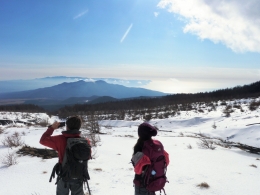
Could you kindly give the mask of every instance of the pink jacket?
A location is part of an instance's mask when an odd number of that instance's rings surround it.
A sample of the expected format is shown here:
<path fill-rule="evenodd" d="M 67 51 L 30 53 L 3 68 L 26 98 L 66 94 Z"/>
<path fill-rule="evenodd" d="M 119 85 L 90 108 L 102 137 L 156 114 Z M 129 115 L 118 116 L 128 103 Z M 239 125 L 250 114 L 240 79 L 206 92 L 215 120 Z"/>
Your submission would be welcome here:
<path fill-rule="evenodd" d="M 150 165 L 151 163 L 150 159 L 146 155 L 142 154 L 139 158 L 135 164 L 134 170 L 136 174 L 140 175 L 142 172 L 144 166 L 146 165 Z M 170 161 L 169 160 L 169 155 L 164 149 L 164 154 L 166 161 L 167 167 Z"/>

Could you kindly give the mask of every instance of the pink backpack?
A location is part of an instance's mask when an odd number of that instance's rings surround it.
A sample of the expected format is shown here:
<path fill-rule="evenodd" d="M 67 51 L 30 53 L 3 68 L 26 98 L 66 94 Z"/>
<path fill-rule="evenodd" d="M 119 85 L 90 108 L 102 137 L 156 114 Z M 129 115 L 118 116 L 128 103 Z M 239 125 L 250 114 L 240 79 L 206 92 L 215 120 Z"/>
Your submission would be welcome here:
<path fill-rule="evenodd" d="M 144 145 L 142 151 L 144 155 L 148 156 L 151 162 L 151 164 L 147 166 L 146 167 L 142 175 L 142 179 L 143 178 L 141 182 L 146 189 L 151 192 L 159 191 L 163 190 L 165 195 L 165 192 L 164 187 L 167 180 L 166 174 L 167 166 L 166 159 L 164 153 L 164 148 L 160 141 L 156 140 L 149 140 L 144 142 Z"/>

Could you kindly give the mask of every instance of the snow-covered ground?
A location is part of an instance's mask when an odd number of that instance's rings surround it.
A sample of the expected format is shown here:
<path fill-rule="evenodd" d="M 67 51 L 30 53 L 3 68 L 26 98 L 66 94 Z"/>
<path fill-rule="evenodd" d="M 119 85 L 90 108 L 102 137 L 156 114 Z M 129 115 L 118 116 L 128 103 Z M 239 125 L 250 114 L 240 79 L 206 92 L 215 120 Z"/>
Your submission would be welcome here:
<path fill-rule="evenodd" d="M 223 111 L 223 107 L 219 106 L 216 110 L 209 112 L 205 110 L 203 113 L 194 111 L 182 112 L 177 116 L 165 119 L 161 119 L 151 120 L 150 123 L 157 126 L 161 130 L 155 138 L 161 141 L 164 145 L 165 149 L 170 155 L 170 164 L 167 171 L 168 182 L 165 188 L 167 195 L 202 195 L 206 194 L 223 195 L 260 195 L 259 183 L 260 179 L 260 155 L 248 153 L 237 148 L 224 148 L 217 145 L 215 150 L 205 149 L 201 149 L 198 145 L 199 139 L 194 137 L 187 137 L 187 135 L 194 135 L 194 133 L 201 133 L 210 137 L 218 137 L 228 141 L 237 142 L 260 148 L 260 125 L 255 123 L 259 123 L 260 109 L 253 111 L 248 110 L 245 105 L 242 112 L 236 108 L 230 117 L 224 117 Z M 114 121 L 108 120 L 99 122 L 102 127 L 102 131 L 108 134 L 101 135 L 101 145 L 97 147 L 97 158 L 89 161 L 89 170 L 91 178 L 89 184 L 93 195 L 113 195 L 117 194 L 130 195 L 134 195 L 134 190 L 132 182 L 134 175 L 132 164 L 130 163 L 133 147 L 137 139 L 137 126 L 143 121 Z M 0 162 L 0 195 L 48 195 L 55 194 L 55 182 L 49 183 L 49 179 L 53 166 L 57 162 L 57 158 L 45 160 L 37 157 L 23 156 L 17 156 L 18 164 L 8 167 Z M 22 124 L 18 125 L 0 126 L 5 131 L 0 136 L 0 156 L 4 156 L 7 152 L 15 152 L 20 148 L 8 148 L 4 146 L 1 141 L 7 136 L 17 132 L 21 133 L 23 142 L 31 147 L 46 148 L 39 144 L 39 140 L 46 128 L 34 126 L 28 127 Z M 29 116 L 21 113 L 0 112 L 0 119 L 22 119 L 26 121 Z M 59 118 L 55 117 L 49 118 L 47 114 L 30 114 L 30 118 L 39 119 L 43 118 L 51 123 Z M 209 183 L 209 189 L 202 189 L 196 186 L 203 182 Z M 60 134 L 63 129 L 58 129 L 54 134 Z M 191 145 L 191 150 L 186 146 Z M 107 129 L 105 126 L 111 126 Z"/>

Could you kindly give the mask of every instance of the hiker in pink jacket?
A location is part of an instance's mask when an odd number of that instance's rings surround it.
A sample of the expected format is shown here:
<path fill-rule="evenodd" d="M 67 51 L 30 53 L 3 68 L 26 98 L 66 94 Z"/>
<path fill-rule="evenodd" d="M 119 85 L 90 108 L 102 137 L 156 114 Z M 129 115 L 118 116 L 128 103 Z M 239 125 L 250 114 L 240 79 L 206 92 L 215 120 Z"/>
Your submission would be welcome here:
<path fill-rule="evenodd" d="M 169 163 L 169 154 L 165 151 L 163 146 L 160 141 L 152 139 L 152 136 L 157 136 L 157 128 L 145 122 L 138 126 L 138 134 L 139 138 L 136 143 L 134 147 L 134 152 L 131 160 L 133 164 L 134 168 L 135 175 L 134 180 L 135 191 L 135 195 L 154 195 L 156 191 L 164 191 L 164 186 L 167 181 L 166 174 L 166 168 Z"/>

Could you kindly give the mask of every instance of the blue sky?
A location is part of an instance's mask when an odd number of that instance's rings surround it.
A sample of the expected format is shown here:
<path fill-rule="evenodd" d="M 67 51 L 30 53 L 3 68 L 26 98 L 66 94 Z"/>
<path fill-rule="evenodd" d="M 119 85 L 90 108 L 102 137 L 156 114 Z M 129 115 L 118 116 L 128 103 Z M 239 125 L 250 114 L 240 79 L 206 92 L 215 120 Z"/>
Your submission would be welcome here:
<path fill-rule="evenodd" d="M 249 0 L 245 2 L 234 0 L 136 0 L 83 0 L 73 1 L 69 0 L 57 1 L 46 0 L 42 1 L 28 0 L 19 1 L 9 0 L 0 1 L 0 80 L 23 79 L 37 78 L 51 76 L 76 76 L 92 78 L 113 78 L 129 80 L 150 80 L 149 84 L 145 83 L 142 87 L 171 93 L 208 91 L 216 89 L 248 84 L 260 80 L 260 12 L 260 3 L 256 0 Z"/>

